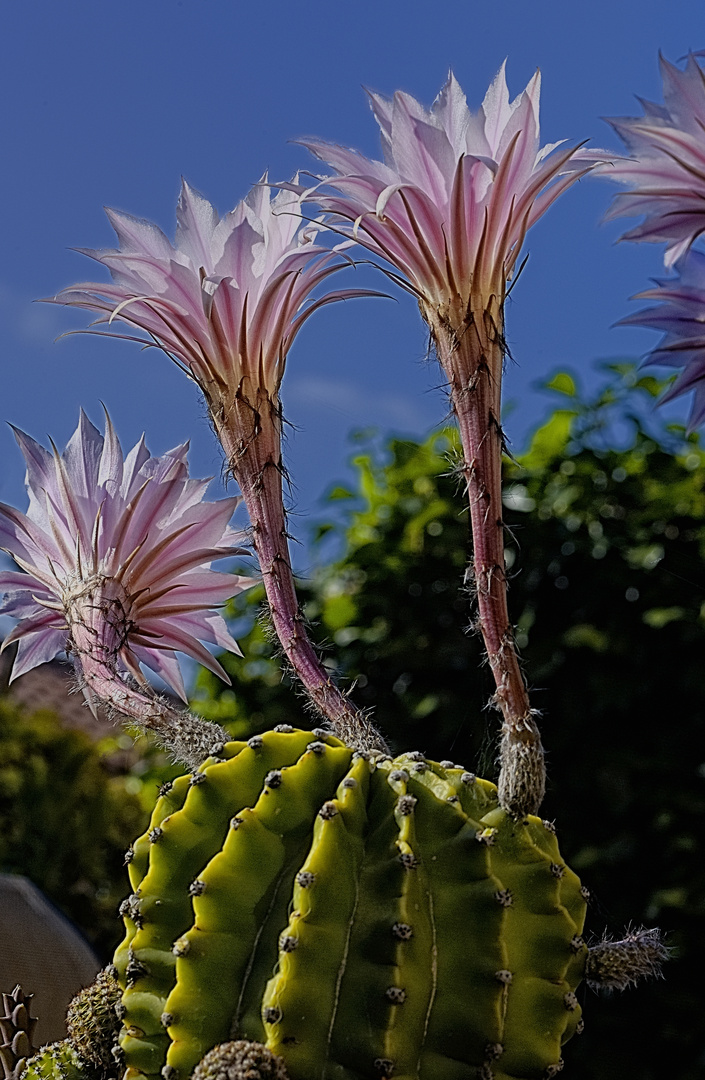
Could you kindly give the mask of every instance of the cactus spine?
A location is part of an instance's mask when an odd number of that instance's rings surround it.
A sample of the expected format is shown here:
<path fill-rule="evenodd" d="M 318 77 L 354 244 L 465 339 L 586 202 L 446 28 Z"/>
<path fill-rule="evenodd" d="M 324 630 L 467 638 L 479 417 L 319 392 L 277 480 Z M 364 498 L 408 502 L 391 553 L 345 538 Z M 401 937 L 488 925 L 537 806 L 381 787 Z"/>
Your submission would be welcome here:
<path fill-rule="evenodd" d="M 115 957 L 122 994 L 120 1040 L 131 1080 L 156 1077 L 184 1080 L 212 1048 L 231 1039 L 260 1043 L 282 1060 L 292 1080 L 442 1080 L 543 1078 L 561 1067 L 561 1046 L 577 1028 L 581 1012 L 575 993 L 588 953 L 581 936 L 586 905 L 577 877 L 563 864 L 553 832 L 537 818 L 514 819 L 498 806 L 496 787 L 456 767 L 426 761 L 420 753 L 389 757 L 355 752 L 332 736 L 283 728 L 241 743 L 229 743 L 190 777 L 181 777 L 160 796 L 148 832 L 135 843 L 128 869 L 134 892 L 122 907 L 127 934 Z"/>

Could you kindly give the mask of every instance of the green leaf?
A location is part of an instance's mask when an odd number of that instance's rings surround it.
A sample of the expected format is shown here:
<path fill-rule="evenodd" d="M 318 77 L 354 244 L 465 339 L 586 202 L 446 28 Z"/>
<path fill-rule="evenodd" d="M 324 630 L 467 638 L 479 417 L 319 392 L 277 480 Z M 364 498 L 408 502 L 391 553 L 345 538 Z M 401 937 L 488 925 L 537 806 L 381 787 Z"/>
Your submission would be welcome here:
<path fill-rule="evenodd" d="M 574 379 L 566 372 L 558 372 L 546 385 L 546 389 L 553 390 L 569 397 L 575 397 L 576 393 L 576 385 Z"/>
<path fill-rule="evenodd" d="M 548 422 L 537 430 L 533 437 L 527 454 L 522 457 L 521 464 L 530 469 L 543 468 L 560 456 L 564 454 L 569 440 L 574 419 L 578 415 L 576 410 L 557 410 L 551 417 Z"/>
<path fill-rule="evenodd" d="M 324 601 L 322 614 L 324 623 L 330 630 L 335 631 L 349 626 L 356 614 L 356 606 L 354 601 L 348 594 L 341 594 L 328 597 Z"/>
<path fill-rule="evenodd" d="M 609 636 L 603 631 L 591 624 L 575 624 L 567 630 L 563 636 L 563 640 L 568 647 L 575 648 L 584 647 L 598 653 L 604 653 L 609 648 Z"/>
<path fill-rule="evenodd" d="M 644 612 L 642 617 L 645 624 L 655 629 L 662 629 L 670 623 L 682 619 L 686 613 L 684 608 L 679 606 L 675 606 L 667 608 L 653 608 Z"/>

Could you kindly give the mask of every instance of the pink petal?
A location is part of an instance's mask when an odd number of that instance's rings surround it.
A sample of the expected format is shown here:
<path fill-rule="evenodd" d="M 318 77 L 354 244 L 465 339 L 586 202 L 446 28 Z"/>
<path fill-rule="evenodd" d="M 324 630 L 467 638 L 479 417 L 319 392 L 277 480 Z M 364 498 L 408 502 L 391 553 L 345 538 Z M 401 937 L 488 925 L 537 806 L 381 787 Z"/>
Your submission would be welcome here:
<path fill-rule="evenodd" d="M 11 676 L 9 681 L 12 682 L 33 668 L 51 660 L 67 647 L 67 630 L 46 630 L 24 638 L 20 639 L 17 655 L 14 662 Z"/>
<path fill-rule="evenodd" d="M 138 632 L 134 635 L 135 641 L 152 649 L 166 649 L 182 652 L 192 657 L 204 666 L 215 673 L 229 685 L 231 681 L 221 664 L 217 660 L 197 639 L 171 622 L 165 624 L 155 621 L 153 626 L 150 620 L 146 620 L 144 626 L 139 628 L 143 632 L 159 635 L 154 640 L 145 638 Z"/>
<path fill-rule="evenodd" d="M 177 207 L 176 247 L 187 256 L 195 268 L 203 267 L 208 275 L 214 271 L 214 261 L 212 255 L 212 243 L 214 231 L 218 222 L 218 215 L 211 203 L 182 179 L 182 188 Z"/>
<path fill-rule="evenodd" d="M 188 699 L 179 662 L 175 655 L 170 651 L 148 648 L 131 643 L 130 650 L 139 662 L 151 669 L 156 674 L 188 705 Z"/>
<path fill-rule="evenodd" d="M 72 490 L 79 496 L 87 497 L 95 493 L 104 441 L 98 430 L 90 421 L 81 408 L 78 427 L 69 440 L 63 455 Z"/>
<path fill-rule="evenodd" d="M 168 260 L 173 254 L 173 248 L 161 230 L 150 222 L 106 207 L 106 214 L 117 235 L 120 248 L 126 252 L 144 252 L 154 257 Z"/>

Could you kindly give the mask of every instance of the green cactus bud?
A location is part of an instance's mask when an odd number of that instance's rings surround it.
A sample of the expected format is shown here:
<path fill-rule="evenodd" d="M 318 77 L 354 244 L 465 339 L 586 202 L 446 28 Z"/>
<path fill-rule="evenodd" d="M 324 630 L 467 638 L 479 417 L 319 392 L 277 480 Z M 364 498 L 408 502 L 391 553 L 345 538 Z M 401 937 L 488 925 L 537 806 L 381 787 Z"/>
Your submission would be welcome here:
<path fill-rule="evenodd" d="M 0 1066 L 3 1071 L 4 1080 L 18 1080 L 24 1070 L 26 1059 L 32 1056 L 35 1049 L 32 1043 L 32 1038 L 38 1019 L 30 1017 L 30 1009 L 34 994 L 24 995 L 19 984 L 11 994 L 2 993 L 3 1014 L 0 1018 Z"/>
<path fill-rule="evenodd" d="M 112 971 L 104 970 L 99 973 L 94 983 L 79 993 L 70 1003 L 67 1014 L 68 1040 L 82 1061 L 105 1072 L 116 1066 L 115 1048 L 119 1051 L 117 1040 L 121 1025 L 116 1009 L 120 1012 L 122 991 Z"/>
<path fill-rule="evenodd" d="M 145 836 L 136 842 L 129 870 L 133 893 L 123 906 L 126 935 L 115 960 L 123 990 L 121 1043 L 131 1079 L 185 1080 L 212 1048 L 233 1039 L 260 1044 L 284 1062 L 290 1080 L 377 1080 L 381 1077 L 465 1080 L 469 1077 L 539 1080 L 561 1069 L 561 1046 L 580 1026 L 580 1007 L 574 992 L 584 972 L 587 951 L 582 938 L 586 903 L 577 877 L 564 865 L 552 826 L 534 817 L 518 820 L 499 808 L 496 787 L 447 761 L 439 765 L 413 753 L 395 758 L 354 751 L 330 735 L 283 729 L 227 746 L 192 777 L 181 777 L 160 798 Z"/>
<path fill-rule="evenodd" d="M 90 1067 L 85 1065 L 67 1039 L 43 1047 L 36 1055 L 28 1060 L 21 1080 L 94 1080 L 94 1074 Z"/>
<path fill-rule="evenodd" d="M 289 1076 L 282 1060 L 260 1043 L 244 1040 L 225 1042 L 217 1046 L 206 1055 L 197 1066 L 193 1074 L 193 1080 L 289 1080 Z"/>

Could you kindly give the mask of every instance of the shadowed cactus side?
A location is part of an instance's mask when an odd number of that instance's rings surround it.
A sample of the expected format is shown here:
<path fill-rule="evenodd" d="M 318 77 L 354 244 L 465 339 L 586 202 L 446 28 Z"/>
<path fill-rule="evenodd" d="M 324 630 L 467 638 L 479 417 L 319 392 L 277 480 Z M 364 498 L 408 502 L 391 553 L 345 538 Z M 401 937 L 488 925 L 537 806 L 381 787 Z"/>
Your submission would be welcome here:
<path fill-rule="evenodd" d="M 499 808 L 495 786 L 447 762 L 438 765 L 417 754 L 388 757 L 355 751 L 328 734 L 283 727 L 241 743 L 229 743 L 192 775 L 164 787 L 147 832 L 129 852 L 132 893 L 122 906 L 127 933 L 114 958 L 122 995 L 120 1040 L 131 1080 L 162 1076 L 167 1080 L 184 1080 L 210 1049 L 231 1039 L 258 1042 L 281 1058 L 292 1080 L 376 1080 L 380 1077 L 439 1080 L 543 1078 L 561 1069 L 561 1047 L 580 1026 L 580 1006 L 574 993 L 585 969 L 587 949 L 581 936 L 587 903 L 578 878 L 563 864 L 552 828 L 535 816 L 516 820 Z"/>

